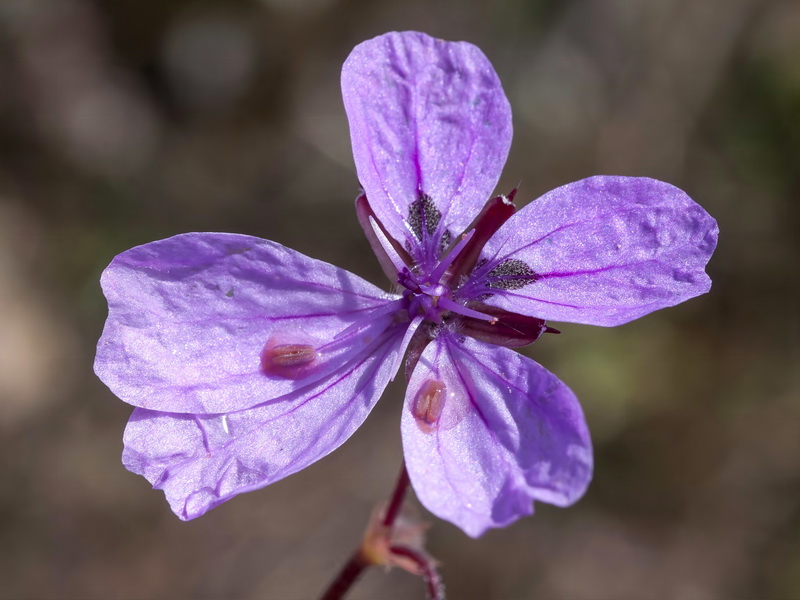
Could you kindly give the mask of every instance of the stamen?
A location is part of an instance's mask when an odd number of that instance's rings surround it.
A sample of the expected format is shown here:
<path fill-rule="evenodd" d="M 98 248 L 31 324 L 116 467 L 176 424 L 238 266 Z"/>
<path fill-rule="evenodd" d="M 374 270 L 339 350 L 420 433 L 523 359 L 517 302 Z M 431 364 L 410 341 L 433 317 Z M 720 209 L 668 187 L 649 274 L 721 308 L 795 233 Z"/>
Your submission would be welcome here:
<path fill-rule="evenodd" d="M 408 315 L 411 317 L 416 317 L 421 307 L 420 296 L 413 293 L 412 295 L 407 308 Z"/>
<path fill-rule="evenodd" d="M 265 346 L 261 355 L 261 366 L 263 373 L 280 376 L 289 379 L 300 379 L 309 373 L 310 368 L 314 366 L 317 356 L 314 346 L 307 344 L 275 344 L 271 338 Z"/>
<path fill-rule="evenodd" d="M 394 301 L 389 302 L 378 308 L 364 317 L 356 321 L 335 335 L 333 339 L 335 341 L 346 337 L 355 331 L 371 324 L 377 318 L 389 313 L 398 311 L 403 308 L 405 302 L 402 298 Z"/>
<path fill-rule="evenodd" d="M 424 433 L 429 433 L 433 431 L 442 414 L 445 404 L 445 398 L 446 386 L 444 382 L 437 380 L 429 379 L 421 387 L 414 404 L 412 411 L 418 425 Z"/>
<path fill-rule="evenodd" d="M 397 275 L 397 283 L 406 288 L 407 291 L 418 294 L 422 291 L 419 284 L 416 279 L 411 273 L 407 267 L 404 267 Z"/>
<path fill-rule="evenodd" d="M 449 299 L 442 295 L 438 300 L 438 306 L 451 312 L 483 321 L 486 321 L 490 323 L 496 323 L 498 319 L 496 317 L 479 312 L 462 305 Z"/>
<path fill-rule="evenodd" d="M 516 192 L 516 188 L 507 196 L 498 196 L 489 200 L 468 229 L 474 229 L 475 233 L 467 247 L 460 252 L 458 260 L 454 261 L 447 279 L 453 288 L 459 287 L 462 279 L 471 272 L 478 260 L 485 244 L 497 231 L 515 212 L 515 207 L 513 203 L 513 198 Z"/>
<path fill-rule="evenodd" d="M 405 333 L 399 350 L 396 357 L 395 363 L 392 368 L 392 375 L 391 380 L 393 381 L 397 373 L 399 372 L 405 352 L 418 327 L 422 324 L 424 317 L 422 316 L 417 316 L 410 323 Z"/>
<path fill-rule="evenodd" d="M 414 370 L 421 356 L 428 344 L 432 341 L 431 332 L 428 327 L 417 328 L 417 329 L 409 342 L 406 354 L 405 372 L 406 380 L 410 381 Z"/>
<path fill-rule="evenodd" d="M 438 298 L 436 297 L 432 297 L 426 294 L 422 294 L 417 296 L 419 303 L 426 318 L 435 323 L 441 323 L 442 318 L 441 311 L 437 310 Z"/>
<path fill-rule="evenodd" d="M 433 283 L 438 283 L 446 271 L 476 233 L 474 229 L 462 235 L 462 238 L 452 249 L 439 264 L 430 276 L 430 281 Z"/>

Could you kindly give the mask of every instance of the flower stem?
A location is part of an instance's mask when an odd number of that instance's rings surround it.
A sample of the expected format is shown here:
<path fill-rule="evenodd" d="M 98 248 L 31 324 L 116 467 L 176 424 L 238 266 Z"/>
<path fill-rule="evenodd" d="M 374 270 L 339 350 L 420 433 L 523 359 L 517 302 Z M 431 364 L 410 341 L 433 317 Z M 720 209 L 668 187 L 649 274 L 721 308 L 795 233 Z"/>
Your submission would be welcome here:
<path fill-rule="evenodd" d="M 373 563 L 368 559 L 363 550 L 363 546 L 359 546 L 339 573 L 329 586 L 320 600 L 341 600 L 355 583 L 365 569 Z M 383 526 L 390 531 L 400 511 L 409 485 L 409 477 L 403 461 L 399 476 L 382 521 Z"/>
<path fill-rule="evenodd" d="M 393 546 L 389 548 L 393 554 L 406 557 L 416 564 L 426 585 L 429 600 L 445 600 L 444 586 L 432 560 L 421 553 L 406 546 Z"/>
<path fill-rule="evenodd" d="M 401 509 L 409 483 L 409 475 L 403 461 L 401 468 L 392 496 L 383 519 L 383 525 L 389 528 L 393 526 L 395 520 Z"/>
<path fill-rule="evenodd" d="M 350 559 L 330 585 L 320 600 L 338 600 L 342 599 L 363 572 L 371 564 L 365 559 L 360 547 L 353 553 Z"/>

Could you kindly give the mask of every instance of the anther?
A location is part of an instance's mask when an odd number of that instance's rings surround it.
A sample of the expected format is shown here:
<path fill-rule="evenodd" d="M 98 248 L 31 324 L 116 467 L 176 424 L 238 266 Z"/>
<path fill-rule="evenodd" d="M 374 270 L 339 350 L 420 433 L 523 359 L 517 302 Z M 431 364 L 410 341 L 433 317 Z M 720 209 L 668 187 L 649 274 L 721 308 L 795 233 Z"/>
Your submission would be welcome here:
<path fill-rule="evenodd" d="M 419 427 L 426 433 L 433 431 L 444 409 L 445 401 L 446 385 L 441 381 L 430 379 L 422 385 L 414 403 L 413 410 L 413 414 Z"/>
<path fill-rule="evenodd" d="M 270 341 L 264 348 L 261 355 L 261 366 L 263 371 L 268 374 L 275 375 L 290 379 L 299 379 L 306 375 L 317 359 L 317 353 L 313 346 L 306 344 L 275 344 Z"/>

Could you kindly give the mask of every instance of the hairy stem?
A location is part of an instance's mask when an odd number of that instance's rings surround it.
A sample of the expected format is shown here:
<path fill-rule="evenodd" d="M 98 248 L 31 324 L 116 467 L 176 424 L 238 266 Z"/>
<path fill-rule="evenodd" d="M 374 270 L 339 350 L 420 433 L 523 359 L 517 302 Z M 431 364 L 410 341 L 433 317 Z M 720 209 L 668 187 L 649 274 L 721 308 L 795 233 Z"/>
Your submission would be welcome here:
<path fill-rule="evenodd" d="M 432 560 L 423 554 L 413 549 L 403 546 L 393 546 L 389 548 L 393 554 L 406 557 L 415 563 L 426 585 L 429 600 L 445 600 L 444 586 Z"/>

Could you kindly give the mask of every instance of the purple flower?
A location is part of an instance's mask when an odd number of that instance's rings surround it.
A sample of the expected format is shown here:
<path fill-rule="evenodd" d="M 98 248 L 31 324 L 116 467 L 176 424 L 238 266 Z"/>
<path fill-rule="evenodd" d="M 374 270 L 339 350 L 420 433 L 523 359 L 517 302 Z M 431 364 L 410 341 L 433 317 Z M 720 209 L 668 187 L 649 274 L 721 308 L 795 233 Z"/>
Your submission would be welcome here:
<path fill-rule="evenodd" d="M 597 176 L 555 189 L 514 214 L 513 195 L 490 198 L 508 153 L 512 132 L 510 108 L 495 71 L 478 47 L 410 33 L 390 33 L 358 45 L 343 66 L 342 85 L 358 176 L 365 192 L 356 201 L 358 218 L 396 292 L 388 294 L 346 271 L 262 239 L 237 234 L 189 233 L 137 247 L 116 256 L 101 277 L 110 312 L 97 352 L 95 371 L 117 396 L 136 407 L 125 431 L 123 463 L 162 491 L 180 519 L 192 519 L 240 493 L 263 487 L 311 464 L 340 446 L 362 423 L 406 358 L 408 384 L 401 428 L 407 469 L 418 498 L 430 511 L 474 536 L 532 513 L 534 499 L 566 507 L 585 492 L 593 471 L 591 441 L 579 404 L 568 387 L 535 362 L 509 349 L 529 344 L 550 329 L 545 319 L 613 327 L 709 291 L 710 281 L 703 270 L 714 249 L 718 232 L 715 220 L 678 188 L 652 179 Z"/>

